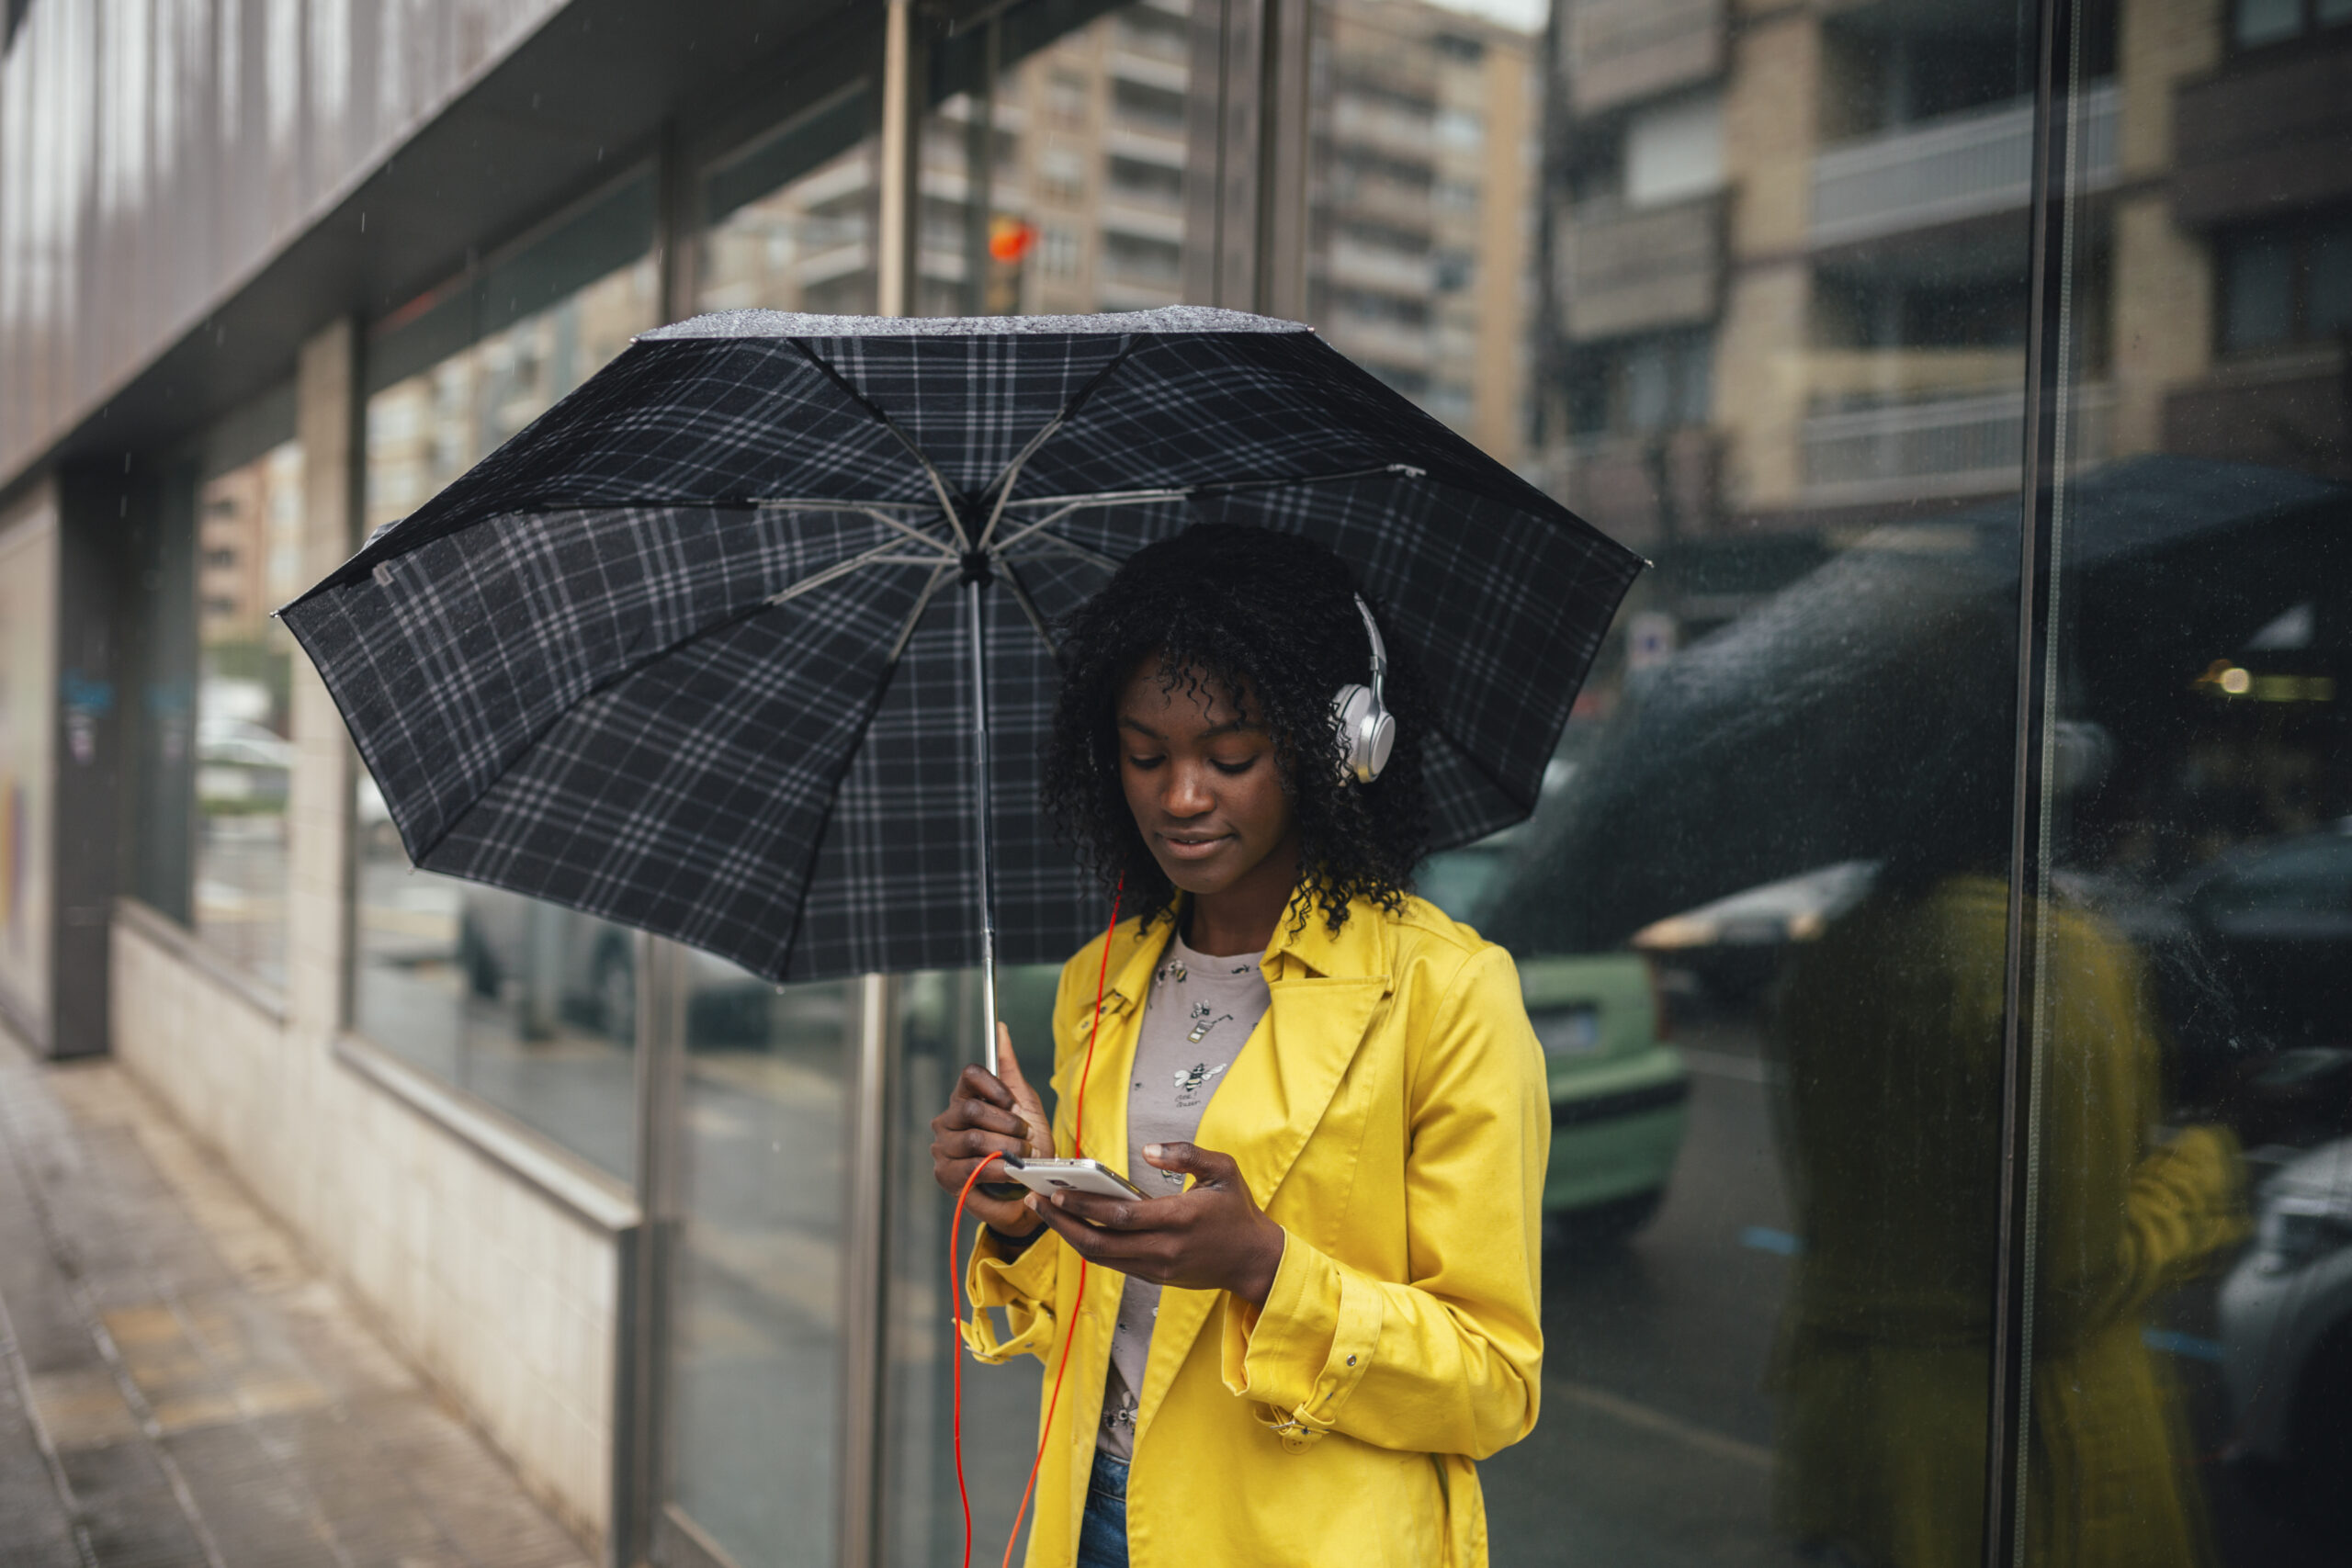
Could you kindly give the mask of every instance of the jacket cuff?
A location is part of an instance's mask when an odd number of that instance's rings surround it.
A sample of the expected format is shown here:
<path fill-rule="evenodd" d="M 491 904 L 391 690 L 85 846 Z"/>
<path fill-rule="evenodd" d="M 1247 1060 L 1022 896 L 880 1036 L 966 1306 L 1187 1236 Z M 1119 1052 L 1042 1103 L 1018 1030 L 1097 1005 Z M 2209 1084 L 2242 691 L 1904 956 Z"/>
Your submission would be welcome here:
<path fill-rule="evenodd" d="M 1039 1235 L 1014 1259 L 1004 1258 L 992 1234 L 984 1225 L 978 1232 L 967 1269 L 965 1284 L 970 1315 L 960 1326 L 965 1344 L 982 1362 L 998 1363 L 1026 1351 L 1043 1357 L 1050 1348 L 1055 1320 L 1050 1305 L 1057 1276 L 1061 1238 L 1052 1234 Z M 1004 1307 L 1011 1333 L 1000 1337 L 988 1308 Z"/>
<path fill-rule="evenodd" d="M 1335 1426 L 1347 1399 L 1370 1368 L 1381 1330 L 1385 1301 L 1376 1285 L 1307 1245 L 1294 1233 L 1287 1235 L 1283 1255 L 1265 1304 L 1253 1312 L 1244 1303 L 1231 1303 L 1225 1315 L 1222 1376 L 1230 1392 L 1259 1405 L 1258 1417 L 1282 1438 L 1286 1449 L 1301 1452 Z"/>

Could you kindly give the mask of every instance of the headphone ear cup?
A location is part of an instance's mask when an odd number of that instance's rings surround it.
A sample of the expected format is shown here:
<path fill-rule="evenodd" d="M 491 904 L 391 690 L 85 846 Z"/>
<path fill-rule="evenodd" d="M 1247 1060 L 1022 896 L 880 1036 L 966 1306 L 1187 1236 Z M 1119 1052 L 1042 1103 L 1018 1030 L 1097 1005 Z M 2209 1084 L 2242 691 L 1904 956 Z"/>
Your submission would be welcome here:
<path fill-rule="evenodd" d="M 1374 714 L 1368 727 L 1364 759 L 1358 766 L 1358 776 L 1365 783 L 1374 782 L 1382 774 L 1392 752 L 1397 730 L 1395 717 L 1374 698 Z"/>
<path fill-rule="evenodd" d="M 1331 702 L 1334 725 L 1340 739 L 1341 782 L 1371 783 L 1379 777 L 1394 747 L 1396 722 L 1368 686 L 1351 683 L 1340 689 Z"/>

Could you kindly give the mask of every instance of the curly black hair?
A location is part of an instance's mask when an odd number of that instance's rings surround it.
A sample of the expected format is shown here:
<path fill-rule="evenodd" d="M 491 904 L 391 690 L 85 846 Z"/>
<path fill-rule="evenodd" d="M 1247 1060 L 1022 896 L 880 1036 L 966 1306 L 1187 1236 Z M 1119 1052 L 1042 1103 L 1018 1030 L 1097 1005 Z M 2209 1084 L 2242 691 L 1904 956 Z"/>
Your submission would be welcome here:
<path fill-rule="evenodd" d="M 1369 784 L 1343 782 L 1329 703 L 1340 686 L 1369 681 L 1369 644 L 1353 599 L 1358 590 L 1350 568 L 1325 546 L 1299 536 L 1250 525 L 1204 523 L 1140 550 L 1061 626 L 1062 682 L 1044 761 L 1042 798 L 1049 818 L 1106 886 L 1124 881 L 1123 906 L 1151 921 L 1171 908 L 1175 892 L 1136 827 L 1120 779 L 1115 709 L 1122 690 L 1142 661 L 1153 659 L 1168 688 L 1205 681 L 1238 707 L 1246 693 L 1267 731 L 1298 829 L 1302 895 L 1293 905 L 1295 931 L 1319 908 L 1334 933 L 1347 921 L 1349 902 L 1360 897 L 1389 911 L 1399 908 L 1428 842 L 1430 809 L 1422 766 L 1424 707 L 1410 650 L 1384 618 L 1380 624 L 1389 660 L 1383 697 L 1397 722 L 1396 742 L 1380 778 Z"/>

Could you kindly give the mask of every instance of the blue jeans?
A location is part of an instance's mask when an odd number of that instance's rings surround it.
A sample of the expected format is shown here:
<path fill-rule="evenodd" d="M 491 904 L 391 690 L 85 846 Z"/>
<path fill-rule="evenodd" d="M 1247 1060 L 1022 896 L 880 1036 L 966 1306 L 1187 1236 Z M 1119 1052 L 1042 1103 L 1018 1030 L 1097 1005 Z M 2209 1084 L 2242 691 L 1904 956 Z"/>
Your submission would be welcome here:
<path fill-rule="evenodd" d="M 1095 1453 L 1076 1559 L 1076 1568 L 1125 1568 L 1128 1561 L 1125 1515 L 1125 1496 L 1129 1464 L 1099 1450 Z"/>

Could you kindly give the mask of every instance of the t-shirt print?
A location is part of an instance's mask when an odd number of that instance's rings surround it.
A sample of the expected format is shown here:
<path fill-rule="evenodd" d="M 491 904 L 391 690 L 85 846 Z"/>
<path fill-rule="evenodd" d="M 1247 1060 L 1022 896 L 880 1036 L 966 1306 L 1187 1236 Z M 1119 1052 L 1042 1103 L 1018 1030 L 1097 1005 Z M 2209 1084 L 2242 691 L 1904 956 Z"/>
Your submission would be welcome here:
<path fill-rule="evenodd" d="M 1257 954 L 1219 957 L 1200 954 L 1171 936 L 1166 955 L 1154 972 L 1142 1021 L 1129 1094 L 1128 1179 L 1149 1196 L 1181 1193 L 1186 1181 L 1182 1173 L 1159 1170 L 1142 1158 L 1143 1147 L 1157 1143 L 1193 1141 L 1205 1110 L 1270 1005 L 1271 994 Z M 1159 1287 L 1131 1278 L 1124 1280 L 1108 1372 L 1099 1447 L 1121 1459 L 1131 1459 L 1137 1404 L 1158 1314 Z"/>

